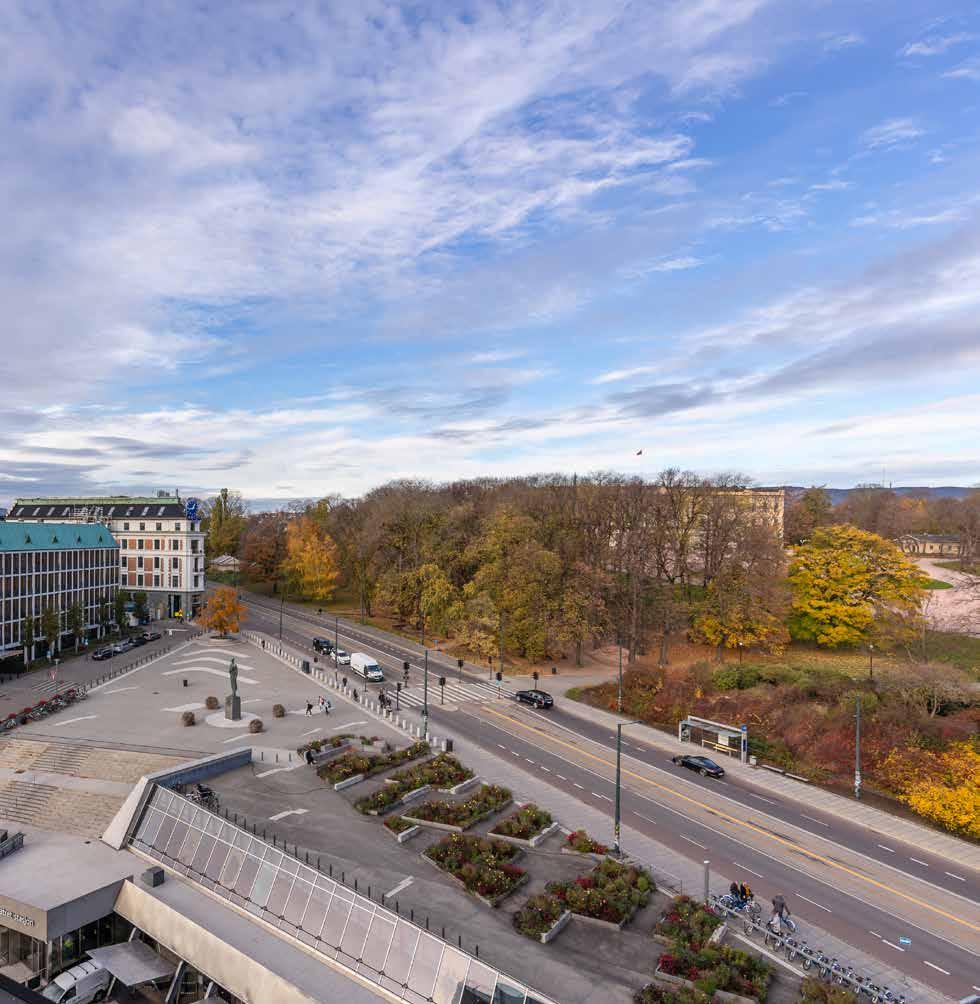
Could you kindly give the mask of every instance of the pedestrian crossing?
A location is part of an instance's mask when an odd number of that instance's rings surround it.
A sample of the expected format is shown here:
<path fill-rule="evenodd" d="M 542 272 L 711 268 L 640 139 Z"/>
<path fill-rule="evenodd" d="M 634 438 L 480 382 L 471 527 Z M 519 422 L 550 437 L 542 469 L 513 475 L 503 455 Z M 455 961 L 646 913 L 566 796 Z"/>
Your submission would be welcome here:
<path fill-rule="evenodd" d="M 437 684 L 433 685 L 430 678 L 428 700 L 429 706 L 437 706 L 443 702 L 443 696 L 439 692 L 444 689 L 444 703 L 449 704 L 494 700 L 498 698 L 497 684 L 481 683 L 447 683 L 446 688 L 440 688 Z M 403 689 L 399 695 L 398 702 L 401 707 L 421 707 L 424 702 L 424 690 L 422 685 L 414 684 L 407 690 Z M 385 688 L 387 695 L 391 698 L 393 709 L 395 706 L 395 692 L 390 686 Z M 507 688 L 501 688 L 499 695 L 503 699 L 511 696 Z"/>
<path fill-rule="evenodd" d="M 34 684 L 31 688 L 33 692 L 42 696 L 51 695 L 67 689 L 68 685 L 62 680 L 58 679 L 52 680 L 47 675 L 43 680 Z"/>

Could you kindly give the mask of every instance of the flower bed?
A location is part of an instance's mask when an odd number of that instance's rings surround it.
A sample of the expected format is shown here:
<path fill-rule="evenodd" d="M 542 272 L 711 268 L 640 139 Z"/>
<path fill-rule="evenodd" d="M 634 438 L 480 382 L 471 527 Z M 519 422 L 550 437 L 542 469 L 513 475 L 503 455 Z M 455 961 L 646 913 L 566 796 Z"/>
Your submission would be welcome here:
<path fill-rule="evenodd" d="M 505 842 L 458 834 L 453 835 L 423 851 L 425 857 L 454 878 L 470 892 L 491 906 L 495 906 L 527 881 L 527 873 L 510 862 L 522 852 L 517 848 Z"/>
<path fill-rule="evenodd" d="M 341 733 L 332 737 L 314 740 L 297 748 L 297 753 L 303 757 L 308 750 L 318 753 L 325 749 L 335 749 L 346 744 L 351 739 L 355 738 L 355 734 L 351 733 Z"/>
<path fill-rule="evenodd" d="M 721 918 L 700 902 L 688 896 L 683 895 L 674 898 L 669 908 L 655 926 L 655 933 L 670 943 L 678 942 L 696 950 L 707 944 L 712 934 L 723 922 Z"/>
<path fill-rule="evenodd" d="M 428 761 L 396 772 L 385 779 L 388 783 L 409 785 L 410 788 L 416 788 L 426 785 L 443 790 L 451 788 L 474 777 L 474 772 L 461 764 L 457 758 L 449 754 L 442 753 Z"/>
<path fill-rule="evenodd" d="M 490 830 L 492 834 L 528 841 L 552 825 L 553 820 L 551 814 L 533 804 L 527 804 L 510 816 L 500 822 Z"/>
<path fill-rule="evenodd" d="M 484 785 L 474 794 L 463 802 L 437 801 L 428 801 L 413 809 L 409 818 L 417 822 L 456 827 L 463 831 L 492 813 L 500 810 L 510 803 L 513 795 L 508 789 L 494 785 Z"/>
<path fill-rule="evenodd" d="M 655 883 L 643 869 L 606 858 L 602 861 L 587 875 L 570 882 L 551 882 L 546 887 L 547 893 L 555 898 L 567 909 L 577 915 L 618 926 L 628 923 L 638 909 L 649 901 L 649 897 L 656 889 Z"/>
<path fill-rule="evenodd" d="M 360 812 L 367 815 L 381 815 L 403 804 L 414 792 L 423 793 L 428 791 L 428 785 L 408 792 L 399 786 L 385 786 L 377 791 L 356 801 L 354 807 Z"/>
<path fill-rule="evenodd" d="M 580 829 L 568 835 L 563 845 L 563 850 L 584 854 L 604 855 L 608 853 L 608 846 L 600 843 L 589 836 L 586 831 Z"/>
<path fill-rule="evenodd" d="M 387 829 L 396 834 L 399 834 L 409 829 L 413 828 L 414 824 L 409 822 L 400 816 L 392 816 L 385 820 L 384 824 Z"/>
<path fill-rule="evenodd" d="M 765 997 L 772 973 L 772 967 L 763 960 L 727 946 L 706 946 L 698 950 L 691 949 L 677 941 L 669 951 L 661 955 L 656 972 L 691 981 L 698 990 L 710 997 L 718 990 L 762 1001 Z"/>
<path fill-rule="evenodd" d="M 661 986 L 656 983 L 652 983 L 634 993 L 634 1004 L 709 1004 L 710 998 L 697 989 L 680 986 L 669 988 Z"/>
<path fill-rule="evenodd" d="M 560 921 L 570 914 L 556 897 L 544 893 L 529 898 L 513 917 L 513 926 L 520 933 L 533 939 L 545 942 L 551 940 Z"/>
<path fill-rule="evenodd" d="M 359 774 L 368 777 L 405 762 L 417 759 L 431 751 L 428 743 L 420 741 L 406 748 L 372 757 L 368 757 L 361 754 L 349 753 L 317 768 L 318 776 L 334 784 Z"/>

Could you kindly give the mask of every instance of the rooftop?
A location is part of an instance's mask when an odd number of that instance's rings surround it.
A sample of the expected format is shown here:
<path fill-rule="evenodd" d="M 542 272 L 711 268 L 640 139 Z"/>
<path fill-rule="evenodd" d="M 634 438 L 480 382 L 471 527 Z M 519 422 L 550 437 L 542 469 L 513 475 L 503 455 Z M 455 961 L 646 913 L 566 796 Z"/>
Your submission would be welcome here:
<path fill-rule="evenodd" d="M 167 504 L 181 501 L 179 495 L 154 496 L 90 496 L 80 497 L 62 496 L 28 497 L 18 498 L 13 502 L 14 507 L 32 505 L 75 505 L 79 506 L 94 505 L 129 504 Z"/>
<path fill-rule="evenodd" d="M 115 548 L 119 545 L 107 527 L 99 523 L 22 523 L 7 521 L 0 523 L 0 552 L 59 550 L 70 550 L 88 548 Z"/>

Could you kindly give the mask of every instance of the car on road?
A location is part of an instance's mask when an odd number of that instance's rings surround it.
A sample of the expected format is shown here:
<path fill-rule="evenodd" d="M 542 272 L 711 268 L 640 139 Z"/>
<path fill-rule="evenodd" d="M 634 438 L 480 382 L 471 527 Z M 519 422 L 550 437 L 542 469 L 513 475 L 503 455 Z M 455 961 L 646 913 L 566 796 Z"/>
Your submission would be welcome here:
<path fill-rule="evenodd" d="M 144 631 L 142 637 L 147 644 L 161 639 L 163 635 L 159 632 L 153 631 Z"/>
<path fill-rule="evenodd" d="M 350 653 L 347 652 L 341 648 L 337 648 L 330 653 L 330 656 L 337 666 L 344 665 L 350 665 L 351 659 Z"/>
<path fill-rule="evenodd" d="M 554 704 L 554 698 L 549 694 L 541 690 L 533 689 L 517 691 L 514 696 L 517 701 L 521 703 L 526 703 L 538 708 L 551 708 Z"/>
<path fill-rule="evenodd" d="M 147 640 L 143 634 L 139 634 L 141 635 L 136 635 L 129 639 L 132 643 L 133 647 L 139 647 L 147 644 Z"/>
<path fill-rule="evenodd" d="M 116 654 L 112 646 L 106 646 L 94 650 L 91 655 L 92 660 L 97 661 L 103 661 L 111 658 Z"/>
<path fill-rule="evenodd" d="M 131 650 L 135 647 L 135 645 L 132 639 L 127 638 L 115 643 L 112 647 L 113 654 L 121 654 Z"/>
<path fill-rule="evenodd" d="M 672 763 L 696 771 L 703 776 L 709 776 L 721 779 L 725 774 L 725 770 L 708 757 L 697 755 L 682 755 L 672 757 Z"/>
<path fill-rule="evenodd" d="M 313 637 L 312 642 L 312 647 L 314 651 L 318 653 L 329 654 L 332 652 L 335 646 L 332 640 L 320 637 Z"/>

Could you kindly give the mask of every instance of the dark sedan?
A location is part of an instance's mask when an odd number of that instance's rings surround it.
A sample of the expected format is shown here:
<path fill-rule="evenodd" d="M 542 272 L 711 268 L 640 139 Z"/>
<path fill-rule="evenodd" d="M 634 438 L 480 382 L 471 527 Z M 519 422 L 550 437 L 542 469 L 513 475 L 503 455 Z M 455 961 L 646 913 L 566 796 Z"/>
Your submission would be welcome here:
<path fill-rule="evenodd" d="M 522 703 L 526 703 L 538 708 L 551 708 L 554 703 L 553 696 L 543 691 L 534 689 L 517 691 L 514 696 L 517 701 Z"/>
<path fill-rule="evenodd" d="M 709 776 L 721 779 L 725 774 L 724 769 L 708 757 L 696 755 L 673 756 L 672 763 L 696 771 L 703 776 Z"/>
<path fill-rule="evenodd" d="M 91 657 L 93 661 L 103 661 L 112 658 L 115 653 L 111 647 L 101 647 L 92 652 Z"/>

